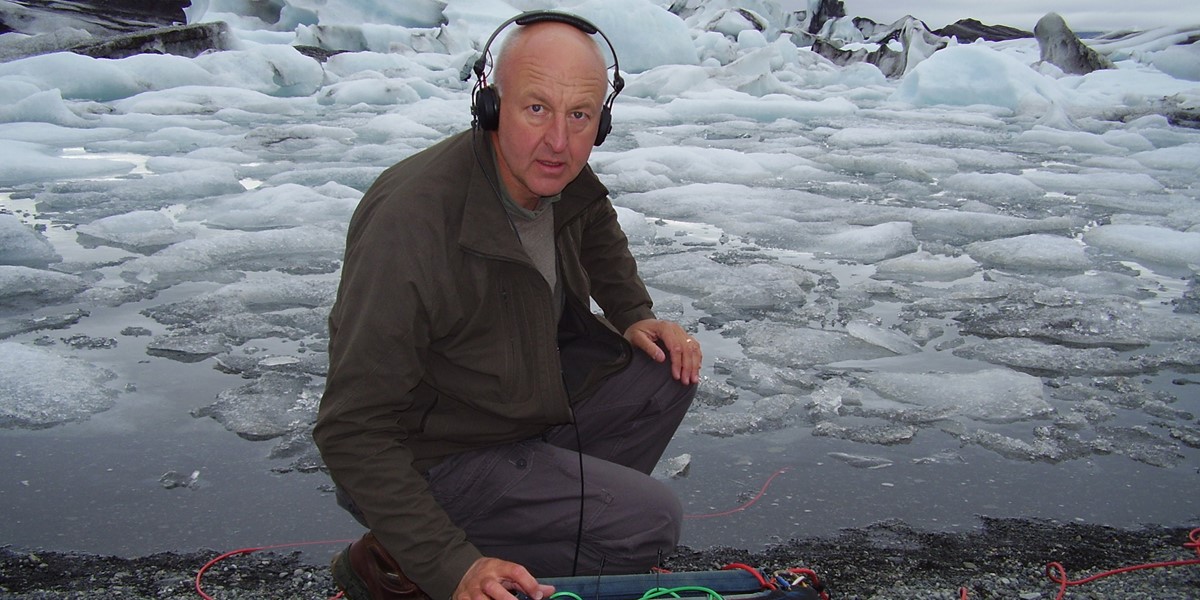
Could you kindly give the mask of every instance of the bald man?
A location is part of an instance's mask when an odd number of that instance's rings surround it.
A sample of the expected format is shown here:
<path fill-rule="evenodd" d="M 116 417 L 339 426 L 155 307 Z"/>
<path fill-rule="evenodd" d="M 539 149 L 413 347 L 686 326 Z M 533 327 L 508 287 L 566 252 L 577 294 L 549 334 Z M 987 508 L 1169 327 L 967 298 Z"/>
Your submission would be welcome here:
<path fill-rule="evenodd" d="M 339 503 L 370 531 L 333 559 L 333 577 L 348 599 L 511 600 L 518 591 L 538 600 L 554 592 L 536 577 L 644 572 L 677 546 L 682 508 L 670 489 L 649 476 L 692 402 L 703 357 L 697 342 L 677 324 L 657 319 L 607 192 L 587 165 L 608 90 L 607 68 L 597 42 L 575 20 L 537 19 L 512 29 L 494 65 L 499 103 L 498 126 L 459 133 L 387 169 L 365 194 L 350 223 L 338 296 L 330 316 L 330 366 L 314 436 L 337 490 Z M 592 300 L 603 310 L 603 317 L 590 312 Z"/>

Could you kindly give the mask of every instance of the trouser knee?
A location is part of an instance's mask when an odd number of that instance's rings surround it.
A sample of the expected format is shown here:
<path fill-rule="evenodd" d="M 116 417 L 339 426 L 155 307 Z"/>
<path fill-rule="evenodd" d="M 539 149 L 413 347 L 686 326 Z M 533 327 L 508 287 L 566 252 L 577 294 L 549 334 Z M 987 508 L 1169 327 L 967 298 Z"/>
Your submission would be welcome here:
<path fill-rule="evenodd" d="M 617 510 L 603 517 L 612 525 L 603 530 L 590 532 L 597 546 L 593 549 L 594 557 L 606 565 L 605 571 L 643 572 L 659 564 L 662 558 L 671 554 L 679 542 L 682 529 L 682 506 L 673 492 L 662 482 L 648 478 L 638 494 L 616 501 L 608 508 Z"/>

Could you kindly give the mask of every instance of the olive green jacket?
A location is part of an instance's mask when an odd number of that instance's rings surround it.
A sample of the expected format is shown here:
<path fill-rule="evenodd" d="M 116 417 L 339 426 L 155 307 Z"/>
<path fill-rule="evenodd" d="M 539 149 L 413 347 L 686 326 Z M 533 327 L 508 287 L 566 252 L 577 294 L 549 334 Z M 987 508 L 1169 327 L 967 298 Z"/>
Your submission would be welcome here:
<path fill-rule="evenodd" d="M 619 333 L 635 322 L 653 317 L 650 300 L 604 187 L 588 167 L 566 188 L 554 206 L 555 241 L 566 305 L 561 322 L 555 323 L 554 294 L 522 248 L 496 192 L 497 181 L 487 134 L 468 131 L 454 136 L 387 169 L 366 193 L 350 222 L 338 296 L 330 316 L 330 367 L 313 435 L 333 479 L 358 505 L 371 529 L 412 580 L 436 600 L 448 599 L 466 570 L 480 555 L 434 500 L 423 473 L 451 454 L 535 437 L 551 426 L 571 422 L 570 403 L 589 393 L 601 379 L 627 365 L 633 349 Z M 590 297 L 604 310 L 605 319 L 590 312 Z"/>

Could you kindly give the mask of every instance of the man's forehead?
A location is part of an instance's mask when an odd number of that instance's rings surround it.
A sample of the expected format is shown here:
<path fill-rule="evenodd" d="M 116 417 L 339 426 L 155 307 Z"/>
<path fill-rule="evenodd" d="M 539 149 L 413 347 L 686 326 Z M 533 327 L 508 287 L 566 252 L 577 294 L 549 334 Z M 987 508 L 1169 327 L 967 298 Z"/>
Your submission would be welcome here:
<path fill-rule="evenodd" d="M 603 73 L 594 73 L 586 71 L 556 68 L 536 61 L 513 63 L 511 72 L 512 82 L 515 86 L 523 88 L 539 88 L 558 89 L 563 91 L 576 90 L 584 93 L 598 91 L 602 93 L 607 89 L 609 82 Z"/>
<path fill-rule="evenodd" d="M 581 82 L 570 83 L 554 78 L 537 77 L 526 79 L 511 87 L 506 97 L 518 104 L 538 103 L 554 106 L 561 105 L 569 109 L 598 109 L 603 103 L 607 86 L 602 82 Z"/>

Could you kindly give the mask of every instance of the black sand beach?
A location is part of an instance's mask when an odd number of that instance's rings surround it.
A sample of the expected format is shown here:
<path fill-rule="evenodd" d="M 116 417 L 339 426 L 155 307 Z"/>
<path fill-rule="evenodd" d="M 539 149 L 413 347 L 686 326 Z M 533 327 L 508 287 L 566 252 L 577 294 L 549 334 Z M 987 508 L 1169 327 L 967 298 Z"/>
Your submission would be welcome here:
<path fill-rule="evenodd" d="M 1047 576 L 1047 564 L 1059 562 L 1072 582 L 1112 570 L 1162 562 L 1200 562 L 1187 527 L 1149 527 L 1136 530 L 1019 519 L 984 519 L 976 532 L 948 534 L 921 532 L 895 521 L 845 531 L 831 538 L 793 540 L 757 552 L 721 547 L 702 549 L 680 548 L 664 561 L 664 568 L 676 571 L 716 569 L 737 561 L 768 571 L 801 566 L 815 571 L 832 599 L 1046 599 L 1058 597 L 1061 585 Z M 203 597 L 196 587 L 197 574 L 205 564 L 229 550 L 155 554 L 133 559 L 6 547 L 0 548 L 0 594 L 13 600 L 107 598 L 177 600 Z M 220 560 L 204 573 L 200 583 L 202 592 L 213 599 L 329 598 L 336 593 L 326 566 L 302 559 L 300 553 L 275 550 L 240 554 Z M 1200 564 L 1185 564 L 1120 573 L 1067 588 L 1063 598 L 1100 600 L 1117 599 L 1188 600 L 1200 596 Z"/>

